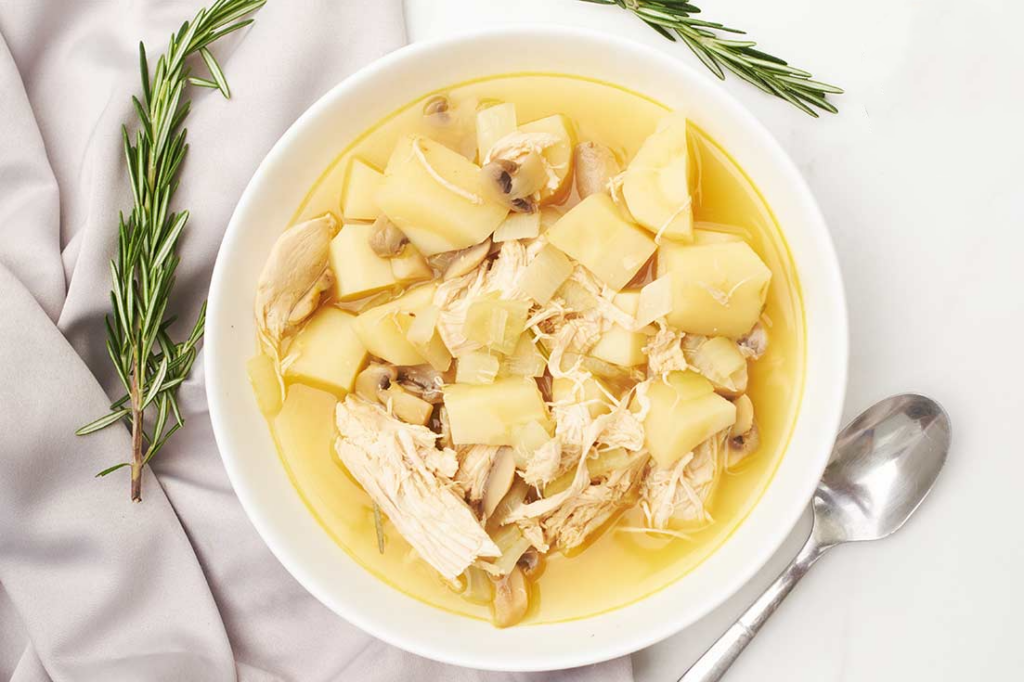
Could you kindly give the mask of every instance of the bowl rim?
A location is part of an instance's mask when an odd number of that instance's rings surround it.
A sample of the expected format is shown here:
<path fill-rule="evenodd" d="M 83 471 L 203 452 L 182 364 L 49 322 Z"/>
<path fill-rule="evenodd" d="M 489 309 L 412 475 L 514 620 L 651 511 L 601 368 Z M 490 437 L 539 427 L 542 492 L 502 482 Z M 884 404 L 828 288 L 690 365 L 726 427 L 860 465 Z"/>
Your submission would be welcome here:
<path fill-rule="evenodd" d="M 588 28 L 523 24 L 488 28 L 411 43 L 364 66 L 329 89 L 288 127 L 257 167 L 235 207 L 216 258 L 209 292 L 208 317 L 217 320 L 225 277 L 225 254 L 240 239 L 241 219 L 258 179 L 287 156 L 290 147 L 312 121 L 331 109 L 337 99 L 364 82 L 374 80 L 397 65 L 433 53 L 489 39 L 574 39 L 602 42 L 622 56 L 657 63 L 661 70 L 687 73 L 686 78 L 738 120 L 739 125 L 758 138 L 757 143 L 785 176 L 784 181 L 798 197 L 812 227 L 807 230 L 817 239 L 813 250 L 826 261 L 822 269 L 832 304 L 830 340 L 833 344 L 832 400 L 819 427 L 833 434 L 838 430 L 846 388 L 848 367 L 848 314 L 839 261 L 825 219 L 807 183 L 787 153 L 767 128 L 730 93 L 705 81 L 693 66 L 643 43 Z M 230 442 L 222 416 L 226 408 L 216 367 L 221 339 L 218 325 L 208 325 L 204 369 L 212 430 L 231 485 L 245 512 L 274 556 L 308 592 L 330 609 L 371 636 L 415 654 L 446 663 L 487 670 L 535 671 L 567 668 L 607 661 L 643 649 L 687 628 L 733 596 L 759 572 L 793 530 L 810 501 L 832 449 L 825 446 L 817 459 L 814 479 L 808 475 L 767 538 L 741 570 L 684 619 L 667 618 L 642 633 L 623 636 L 618 646 L 607 646 L 596 652 L 581 645 L 577 651 L 527 661 L 530 652 L 517 652 L 525 659 L 493 661 L 456 648 L 441 653 L 418 641 L 402 638 L 324 592 L 298 559 L 292 556 L 269 526 L 252 489 L 247 484 L 238 460 L 225 445 Z M 614 609 L 612 613 L 649 600 L 687 577 L 683 577 L 631 604 Z M 798 405 L 797 422 L 807 403 L 806 356 L 804 386 Z M 777 479 L 777 470 L 763 491 L 771 490 Z M 723 549 L 720 545 L 703 561 L 707 562 Z M 747 522 L 758 501 L 738 527 Z M 606 614 L 596 614 L 581 620 L 589 620 Z M 809 358 L 810 345 L 804 350 Z"/>

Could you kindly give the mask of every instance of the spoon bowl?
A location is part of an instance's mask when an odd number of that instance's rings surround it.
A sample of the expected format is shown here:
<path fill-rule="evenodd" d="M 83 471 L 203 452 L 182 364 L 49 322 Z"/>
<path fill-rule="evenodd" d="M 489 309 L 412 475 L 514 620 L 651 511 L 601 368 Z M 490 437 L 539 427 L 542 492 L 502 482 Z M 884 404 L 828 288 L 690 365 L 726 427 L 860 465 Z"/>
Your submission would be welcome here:
<path fill-rule="evenodd" d="M 901 528 L 931 490 L 945 461 L 950 444 L 951 430 L 949 417 L 939 404 L 923 395 L 905 394 L 888 398 L 869 408 L 841 431 L 814 498 L 815 536 L 822 548 L 845 542 L 873 540 L 885 537 Z"/>

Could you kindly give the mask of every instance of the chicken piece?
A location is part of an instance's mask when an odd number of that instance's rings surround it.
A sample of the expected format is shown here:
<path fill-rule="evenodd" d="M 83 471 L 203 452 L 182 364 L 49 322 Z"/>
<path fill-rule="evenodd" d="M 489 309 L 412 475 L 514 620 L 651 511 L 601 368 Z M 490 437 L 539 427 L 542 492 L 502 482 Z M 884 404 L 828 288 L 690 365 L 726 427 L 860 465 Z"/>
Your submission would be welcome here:
<path fill-rule="evenodd" d="M 468 310 L 475 300 L 492 293 L 497 293 L 502 300 L 525 300 L 529 298 L 515 285 L 528 265 L 526 247 L 516 240 L 503 242 L 497 258 L 490 264 L 485 262 L 469 273 L 444 282 L 438 286 L 432 303 L 440 310 L 437 322 L 438 333 L 451 354 L 456 357 L 479 348 L 480 344 L 467 338 L 463 332 Z"/>
<path fill-rule="evenodd" d="M 259 337 L 272 356 L 279 359 L 282 339 L 317 308 L 322 293 L 332 285 L 333 277 L 328 265 L 329 244 L 337 231 L 337 222 L 329 213 L 290 228 L 284 232 L 274 245 L 258 281 L 254 307 Z"/>
<path fill-rule="evenodd" d="M 639 455 L 634 463 L 625 468 L 614 471 L 604 481 L 590 486 L 551 513 L 542 523 L 547 541 L 563 550 L 571 549 L 584 542 L 588 536 L 603 525 L 618 511 L 635 503 L 637 489 L 643 479 L 642 474 L 647 458 Z"/>
<path fill-rule="evenodd" d="M 504 446 L 472 445 L 458 449 L 459 465 L 453 480 L 464 490 L 468 499 L 472 502 L 477 502 L 482 499 L 489 473 L 498 451 Z"/>
<path fill-rule="evenodd" d="M 563 452 L 560 438 L 556 436 L 548 441 L 534 452 L 528 462 L 522 476 L 526 483 L 539 489 L 557 477 L 563 470 Z"/>
<path fill-rule="evenodd" d="M 683 333 L 667 326 L 662 320 L 658 321 L 659 330 L 643 349 L 648 358 L 648 375 L 652 377 L 664 376 L 673 371 L 681 371 L 687 369 L 687 363 L 682 348 Z"/>
<path fill-rule="evenodd" d="M 690 524 L 710 523 L 713 519 L 707 510 L 707 504 L 717 483 L 722 466 L 721 459 L 726 431 L 705 441 L 669 468 L 652 467 L 641 487 L 641 505 L 649 527 L 661 529 L 667 528 L 672 520 Z"/>
<path fill-rule="evenodd" d="M 448 580 L 453 581 L 479 557 L 500 557 L 500 551 L 479 523 L 469 506 L 425 465 L 425 461 L 435 449 L 437 434 L 425 427 L 407 424 L 387 414 L 383 408 L 357 397 L 349 396 L 337 406 L 336 419 L 340 435 L 335 442 L 335 449 L 343 464 L 421 557 Z"/>

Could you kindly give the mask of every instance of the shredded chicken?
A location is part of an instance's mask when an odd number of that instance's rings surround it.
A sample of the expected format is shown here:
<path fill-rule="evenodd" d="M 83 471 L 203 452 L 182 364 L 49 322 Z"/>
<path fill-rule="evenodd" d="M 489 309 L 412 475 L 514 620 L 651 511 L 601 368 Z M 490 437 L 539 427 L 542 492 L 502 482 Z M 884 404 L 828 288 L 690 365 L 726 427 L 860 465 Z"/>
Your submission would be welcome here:
<path fill-rule="evenodd" d="M 473 445 L 459 448 L 459 462 L 458 469 L 454 476 L 454 480 L 465 492 L 468 499 L 473 502 L 480 501 L 483 496 L 488 476 L 497 453 L 502 446 Z"/>
<path fill-rule="evenodd" d="M 542 522 L 547 542 L 562 549 L 570 549 L 584 542 L 589 535 L 603 525 L 618 511 L 632 505 L 635 501 L 635 492 L 642 478 L 642 472 L 646 464 L 646 457 L 637 454 L 635 462 L 628 467 L 612 472 L 607 479 L 584 489 L 581 493 L 560 506 Z"/>
<path fill-rule="evenodd" d="M 529 485 L 539 488 L 551 481 L 560 474 L 563 460 L 561 440 L 557 435 L 535 451 L 530 458 L 522 475 L 523 480 Z"/>
<path fill-rule="evenodd" d="M 649 527 L 660 529 L 667 528 L 672 520 L 685 524 L 704 524 L 712 521 L 707 505 L 723 464 L 721 460 L 726 431 L 711 438 L 697 446 L 693 452 L 686 455 L 670 468 L 652 467 L 641 487 L 641 505 Z"/>
<path fill-rule="evenodd" d="M 659 330 L 642 350 L 648 357 L 648 376 L 663 376 L 673 371 L 681 371 L 687 369 L 688 364 L 682 349 L 682 342 L 684 334 L 668 326 L 660 319 L 658 323 Z"/>
<path fill-rule="evenodd" d="M 425 427 L 407 424 L 387 414 L 382 408 L 350 395 L 337 407 L 336 418 L 340 436 L 335 440 L 335 449 L 342 462 L 420 556 L 448 580 L 453 580 L 479 557 L 499 557 L 500 551 L 479 523 L 469 506 L 425 465 L 425 461 L 435 448 L 437 434 Z"/>
<path fill-rule="evenodd" d="M 274 245 L 258 281 L 255 299 L 255 316 L 260 340 L 275 359 L 280 357 L 282 339 L 317 308 L 322 293 L 333 284 L 333 276 L 328 266 L 329 243 L 337 231 L 337 222 L 329 213 L 290 228 L 284 232 Z"/>

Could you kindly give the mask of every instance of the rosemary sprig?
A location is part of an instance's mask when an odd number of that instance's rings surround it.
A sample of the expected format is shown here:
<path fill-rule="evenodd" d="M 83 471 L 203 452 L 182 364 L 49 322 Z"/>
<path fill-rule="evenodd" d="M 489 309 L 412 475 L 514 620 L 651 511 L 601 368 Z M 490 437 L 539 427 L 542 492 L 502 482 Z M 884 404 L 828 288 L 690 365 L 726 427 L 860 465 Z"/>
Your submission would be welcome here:
<path fill-rule="evenodd" d="M 724 81 L 724 70 L 728 70 L 767 93 L 782 98 L 811 116 L 819 117 L 815 108 L 837 114 L 837 109 L 826 97 L 830 94 L 843 94 L 843 89 L 813 79 L 811 73 L 791 66 L 784 60 L 756 49 L 754 41 L 725 39 L 714 32 L 743 35 L 744 31 L 728 27 L 720 23 L 697 19 L 692 16 L 702 11 L 688 0 L 581 0 L 596 4 L 618 6 L 631 12 L 668 40 L 681 39 L 710 71 Z"/>
<path fill-rule="evenodd" d="M 172 35 L 166 53 L 159 57 L 151 77 L 144 44 L 139 45 L 142 99 L 131 97 L 139 122 L 133 142 L 126 125 L 121 130 L 134 203 L 129 216 L 119 216 L 117 257 L 111 262 L 112 289 L 111 293 L 112 313 L 106 317 L 107 350 L 126 393 L 111 404 L 109 413 L 76 431 L 77 435 L 87 435 L 123 420 L 132 431 L 131 459 L 103 470 L 96 476 L 104 476 L 125 467 L 131 467 L 131 501 L 141 501 L 141 476 L 143 468 L 184 423 L 176 398 L 177 390 L 191 370 L 204 329 L 206 307 L 204 303 L 186 340 L 175 343 L 168 334 L 175 317 L 165 317 L 179 259 L 175 247 L 189 216 L 188 211 L 174 212 L 168 208 L 178 185 L 177 176 L 188 149 L 183 121 L 189 113 L 190 101 L 182 98 L 188 84 L 219 89 L 226 99 L 231 96 L 221 68 L 207 47 L 216 40 L 253 22 L 242 18 L 260 8 L 267 0 L 216 0 L 209 8 L 201 10 Z M 211 79 L 192 77 L 186 58 L 199 52 L 210 73 Z M 146 430 L 145 415 L 151 415 L 151 428 Z"/>

